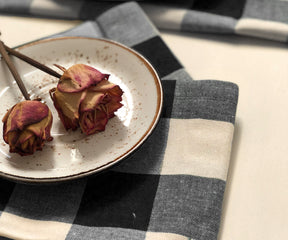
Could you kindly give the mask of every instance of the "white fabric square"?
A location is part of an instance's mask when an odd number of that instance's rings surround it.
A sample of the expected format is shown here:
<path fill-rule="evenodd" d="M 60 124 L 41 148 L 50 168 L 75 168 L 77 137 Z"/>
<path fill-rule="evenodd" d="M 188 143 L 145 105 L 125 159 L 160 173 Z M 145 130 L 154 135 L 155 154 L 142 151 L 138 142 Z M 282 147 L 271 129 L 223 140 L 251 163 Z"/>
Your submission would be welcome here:
<path fill-rule="evenodd" d="M 71 228 L 71 224 L 61 222 L 51 221 L 42 221 L 25 218 L 12 214 L 5 212 L 3 212 L 0 218 L 0 236 L 4 236 L 13 239 L 37 239 L 56 240 L 54 239 L 61 240 L 65 240 L 66 236 Z"/>
<path fill-rule="evenodd" d="M 143 4 L 141 5 L 143 9 L 147 14 L 152 21 L 153 23 L 157 25 L 157 27 L 165 29 L 166 28 L 170 29 L 179 30 L 181 29 L 181 25 L 184 17 L 187 12 L 187 10 L 179 8 L 162 6 L 158 6 L 154 4 Z"/>
<path fill-rule="evenodd" d="M 232 142 L 234 127 L 231 123 L 212 120 L 198 119 L 171 119 L 166 151 L 165 152 L 161 174 L 188 174 L 205 177 L 216 178 L 226 181 L 230 157 L 230 153 Z"/>
<path fill-rule="evenodd" d="M 254 19 L 246 18 L 238 21 L 235 28 L 235 32 L 240 35 L 243 35 L 256 37 L 279 41 L 286 42 L 288 37 L 288 24 L 277 22 L 267 21 L 258 19 Z"/>
<path fill-rule="evenodd" d="M 153 232 L 148 232 L 147 231 L 145 240 L 194 240 L 187 237 L 180 235 L 172 233 Z"/>
<path fill-rule="evenodd" d="M 55 1 L 43 0 L 33 0 L 30 7 L 30 13 L 38 15 L 38 14 L 42 15 L 47 15 L 51 17 L 52 16 L 66 18 L 64 17 L 71 18 L 78 18 L 79 13 L 83 3 L 82 1 L 73 0 L 66 1 L 68 0 L 63 0 L 59 2 Z"/>

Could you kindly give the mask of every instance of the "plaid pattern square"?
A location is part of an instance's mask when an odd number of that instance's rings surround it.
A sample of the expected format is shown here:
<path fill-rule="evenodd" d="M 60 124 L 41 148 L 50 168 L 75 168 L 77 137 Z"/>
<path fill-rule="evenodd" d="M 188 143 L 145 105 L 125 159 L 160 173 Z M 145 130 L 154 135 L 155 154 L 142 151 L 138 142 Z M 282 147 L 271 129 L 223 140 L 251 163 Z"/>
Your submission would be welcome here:
<path fill-rule="evenodd" d="M 161 171 L 161 175 L 171 175 L 184 174 L 200 176 L 226 180 L 230 156 L 230 147 L 233 135 L 233 125 L 226 122 L 214 121 L 202 119 L 170 119 L 169 132 L 166 149 L 163 160 Z"/>
<path fill-rule="evenodd" d="M 247 1 L 244 12 L 243 13 L 243 18 L 255 18 L 261 20 L 268 21 L 279 22 L 287 24 L 287 19 L 288 3 L 287 1 L 283 1 L 257 0 L 247 0 Z"/>
<path fill-rule="evenodd" d="M 234 110 L 237 104 L 237 100 L 234 99 L 235 94 L 237 94 L 238 90 L 234 84 L 228 82 L 205 80 L 200 81 L 186 82 L 178 81 L 176 84 L 174 99 L 173 104 L 173 108 L 171 116 L 173 118 L 182 118 L 186 119 L 193 118 L 197 118 L 210 119 L 224 121 L 234 123 L 235 119 Z"/>
<path fill-rule="evenodd" d="M 102 227 L 89 227 L 81 225 L 76 225 L 74 224 L 71 228 L 69 233 L 68 234 L 66 239 L 80 240 L 84 239 L 88 239 L 107 240 L 107 239 L 112 240 L 147 240 L 146 235 L 144 231 L 128 229 L 126 228 Z"/>
<path fill-rule="evenodd" d="M 135 152 L 125 161 L 121 163 L 117 166 L 113 168 L 116 171 L 132 173 L 148 174 L 160 174 L 163 160 L 166 149 L 166 147 L 168 136 L 170 121 L 171 119 L 163 118 L 160 119 L 156 128 L 152 134 L 140 148 Z"/>
<path fill-rule="evenodd" d="M 89 178 L 82 199 L 78 212 L 74 221 L 74 224 L 87 226 L 123 228 L 136 229 L 146 231 L 148 226 L 152 207 L 159 179 L 158 175 L 118 173 L 112 171 L 95 177 Z"/>
<path fill-rule="evenodd" d="M 170 118 L 172 115 L 173 104 L 174 100 L 174 96 L 176 84 L 176 80 L 162 80 L 163 96 L 163 103 L 164 101 L 162 112 L 162 118 Z"/>
<path fill-rule="evenodd" d="M 183 236 L 193 236 L 193 239 L 215 239 L 219 226 L 220 215 L 222 203 L 222 197 L 224 192 L 225 184 L 223 181 L 219 180 L 186 175 L 162 175 L 160 178 L 159 185 L 155 199 L 152 213 L 149 225 L 149 231 L 158 232 L 170 232 L 179 234 Z M 215 209 L 219 209 L 216 214 Z"/>
<path fill-rule="evenodd" d="M 141 43 L 133 46 L 134 49 L 145 56 L 154 67 L 158 73 L 160 77 L 163 77 L 174 71 L 178 70 L 178 69 L 182 68 L 181 64 L 179 62 L 176 58 L 171 52 L 170 50 L 159 36 L 157 36 Z"/>
<path fill-rule="evenodd" d="M 158 31 L 152 27 L 151 23 L 143 11 L 139 11 L 138 5 L 134 3 L 125 3 L 109 10 L 101 14 L 97 19 L 97 21 L 104 34 L 105 37 L 115 40 L 124 44 L 128 46 L 139 44 L 157 35 L 158 35 Z M 127 16 L 127 11 L 129 13 Z"/>
<path fill-rule="evenodd" d="M 9 181 L 2 179 L 0 181 L 0 190 L 1 194 L 0 203 L 0 217 L 2 212 L 4 210 L 7 203 L 14 188 L 15 184 Z"/>
<path fill-rule="evenodd" d="M 204 12 L 207 12 L 219 15 L 227 16 L 232 17 L 237 19 L 241 17 L 245 6 L 246 0 L 218 0 L 214 1 L 210 0 L 196 0 L 193 5 L 193 9 Z"/>
<path fill-rule="evenodd" d="M 17 184 L 14 188 L 13 192 L 10 196 L 9 201 L 4 211 L 18 216 L 28 217 L 29 219 L 56 221 L 71 223 L 73 222 L 74 218 L 81 200 L 82 195 L 86 184 L 86 182 L 82 180 L 72 183 L 67 183 L 59 184 L 57 187 L 52 185 L 46 186 L 37 186 L 21 184 Z"/>

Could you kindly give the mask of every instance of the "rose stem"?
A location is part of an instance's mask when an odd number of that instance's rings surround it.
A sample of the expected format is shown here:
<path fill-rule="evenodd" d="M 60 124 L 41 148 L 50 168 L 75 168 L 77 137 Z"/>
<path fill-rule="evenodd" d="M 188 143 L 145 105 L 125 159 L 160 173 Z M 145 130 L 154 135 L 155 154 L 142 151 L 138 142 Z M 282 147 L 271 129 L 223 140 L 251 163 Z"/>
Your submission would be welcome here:
<path fill-rule="evenodd" d="M 9 47 L 4 44 L 4 46 L 7 51 L 8 52 L 16 57 L 17 57 L 24 61 L 41 70 L 55 77 L 60 78 L 61 76 L 61 75 L 52 69 L 29 57 L 25 55 L 24 55 L 17 51 Z"/>
<path fill-rule="evenodd" d="M 0 39 L 0 52 L 8 67 L 11 72 L 11 73 L 15 79 L 23 95 L 26 100 L 30 100 L 29 94 L 28 93 L 24 85 L 16 68 L 10 58 L 8 54 L 5 49 L 4 44 Z"/>

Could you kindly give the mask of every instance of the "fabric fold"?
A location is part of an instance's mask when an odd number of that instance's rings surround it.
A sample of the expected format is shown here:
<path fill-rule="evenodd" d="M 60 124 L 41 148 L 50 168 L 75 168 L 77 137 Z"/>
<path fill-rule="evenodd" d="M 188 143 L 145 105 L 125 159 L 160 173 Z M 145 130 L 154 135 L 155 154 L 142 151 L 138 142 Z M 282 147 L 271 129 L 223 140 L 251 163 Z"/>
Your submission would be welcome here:
<path fill-rule="evenodd" d="M 288 41 L 287 19 L 288 1 L 252 0 L 218 0 L 212 1 L 206 0 L 172 1 L 167 1 L 159 0 L 155 1 L 149 0 L 136 1 L 144 10 L 147 15 L 153 22 L 157 28 L 176 31 L 224 34 L 233 34 L 284 42 Z M 128 1 L 104 1 L 82 0 L 64 0 L 60 1 L 50 0 L 14 0 L 12 1 L 0 0 L 0 13 L 9 14 L 19 14 L 24 16 L 41 17 L 61 19 L 80 19 L 84 21 L 91 20 L 93 21 L 96 17 L 119 4 L 124 4 Z M 275 35 L 279 37 L 270 37 Z M 261 23 L 254 24 L 258 21 Z"/>

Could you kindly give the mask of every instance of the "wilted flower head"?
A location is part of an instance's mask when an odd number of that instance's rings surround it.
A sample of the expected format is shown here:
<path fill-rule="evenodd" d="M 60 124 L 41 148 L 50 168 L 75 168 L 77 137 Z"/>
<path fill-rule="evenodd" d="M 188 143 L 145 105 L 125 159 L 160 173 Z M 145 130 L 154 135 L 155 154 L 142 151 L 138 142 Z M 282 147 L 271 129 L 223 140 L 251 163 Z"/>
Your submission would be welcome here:
<path fill-rule="evenodd" d="M 108 74 L 104 74 L 90 66 L 82 64 L 77 64 L 67 69 L 60 67 L 64 72 L 59 81 L 57 88 L 51 90 L 50 92 L 54 105 L 58 112 L 60 118 L 66 130 L 70 129 L 74 130 L 79 127 L 85 134 L 89 135 L 104 130 L 109 118 L 113 117 L 115 111 L 122 107 L 121 101 L 123 92 L 119 86 L 108 81 L 109 76 Z"/>
<path fill-rule="evenodd" d="M 4 125 L 3 126 L 3 135 L 4 141 L 8 144 L 10 148 L 10 152 L 18 153 L 23 156 L 33 154 L 37 150 L 42 150 L 45 141 L 50 141 L 53 139 L 50 134 L 51 127 L 53 118 L 51 113 L 48 107 L 43 103 L 39 101 L 35 100 L 28 100 L 16 104 L 10 109 L 8 111 L 2 120 Z"/>

